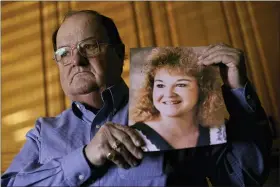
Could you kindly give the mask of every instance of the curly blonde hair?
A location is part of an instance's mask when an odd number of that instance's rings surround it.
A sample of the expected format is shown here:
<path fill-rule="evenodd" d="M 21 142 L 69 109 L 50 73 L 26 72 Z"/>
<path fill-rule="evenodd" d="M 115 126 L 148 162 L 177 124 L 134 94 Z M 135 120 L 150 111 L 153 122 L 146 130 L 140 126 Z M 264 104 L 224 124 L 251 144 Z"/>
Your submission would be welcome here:
<path fill-rule="evenodd" d="M 153 119 L 159 115 L 159 111 L 155 107 L 153 103 L 153 92 L 154 78 L 157 70 L 164 68 L 173 72 L 183 73 L 189 76 L 195 77 L 198 83 L 199 89 L 199 99 L 197 105 L 197 117 L 198 123 L 204 126 L 214 126 L 222 124 L 224 121 L 224 117 L 223 112 L 225 109 L 223 98 L 221 92 L 221 80 L 217 68 L 211 66 L 205 67 L 197 64 L 199 54 L 195 52 L 192 48 L 172 47 L 159 47 L 153 49 L 147 57 L 142 71 L 146 75 L 143 83 L 139 90 L 137 90 L 134 98 L 137 98 L 134 106 L 130 107 L 130 119 L 135 122 L 145 122 Z"/>

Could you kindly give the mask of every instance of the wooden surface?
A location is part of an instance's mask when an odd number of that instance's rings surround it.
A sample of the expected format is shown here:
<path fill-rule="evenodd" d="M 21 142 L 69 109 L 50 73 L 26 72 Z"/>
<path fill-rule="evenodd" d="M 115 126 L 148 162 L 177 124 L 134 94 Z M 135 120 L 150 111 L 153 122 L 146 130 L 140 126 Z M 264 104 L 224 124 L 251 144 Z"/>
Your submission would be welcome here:
<path fill-rule="evenodd" d="M 52 59 L 53 54 L 51 40 L 52 33 L 62 20 L 65 13 L 69 10 L 92 9 L 113 18 L 126 45 L 126 53 L 129 58 L 129 48 L 155 46 L 199 46 L 219 42 L 224 42 L 245 50 L 248 59 L 247 66 L 249 76 L 255 87 L 266 112 L 276 120 L 278 134 L 280 130 L 280 109 L 280 91 L 279 86 L 280 74 L 280 37 L 280 2 L 274 2 L 1 2 L 2 6 L 1 16 L 2 20 L 2 43 L 1 68 L 2 92 L 1 96 L 2 106 L 2 130 L 1 171 L 4 172 L 25 142 L 25 135 L 28 130 L 33 127 L 36 119 L 41 116 L 55 116 L 69 106 L 70 102 L 64 95 L 60 86 L 58 71 L 55 63 Z M 129 84 L 129 60 L 126 59 L 123 77 Z"/>

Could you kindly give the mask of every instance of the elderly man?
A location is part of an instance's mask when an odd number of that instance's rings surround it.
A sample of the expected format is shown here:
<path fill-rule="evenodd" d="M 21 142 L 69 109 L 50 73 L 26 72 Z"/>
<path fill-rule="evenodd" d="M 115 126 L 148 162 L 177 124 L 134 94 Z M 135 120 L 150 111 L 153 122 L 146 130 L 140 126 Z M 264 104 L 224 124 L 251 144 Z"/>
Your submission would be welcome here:
<path fill-rule="evenodd" d="M 143 141 L 135 131 L 127 126 L 128 122 L 128 89 L 121 77 L 125 49 L 117 30 L 112 20 L 94 11 L 79 11 L 68 14 L 60 27 L 53 35 L 53 41 L 55 53 L 54 57 L 58 65 L 62 87 L 65 93 L 73 102 L 71 108 L 52 118 L 39 118 L 34 128 L 27 133 L 27 141 L 8 169 L 2 176 L 2 186 L 78 186 L 82 185 L 103 186 L 156 186 L 179 185 L 235 185 L 239 186 L 250 185 L 261 185 L 267 175 L 267 161 L 271 144 L 271 139 L 264 112 L 255 93 L 247 80 L 242 52 L 223 44 L 210 46 L 201 58 L 199 63 L 206 65 L 221 62 L 221 68 L 225 84 L 223 91 L 226 104 L 231 115 L 228 125 L 228 144 L 185 150 L 176 150 L 167 152 L 143 153 L 140 147 L 144 145 Z"/>

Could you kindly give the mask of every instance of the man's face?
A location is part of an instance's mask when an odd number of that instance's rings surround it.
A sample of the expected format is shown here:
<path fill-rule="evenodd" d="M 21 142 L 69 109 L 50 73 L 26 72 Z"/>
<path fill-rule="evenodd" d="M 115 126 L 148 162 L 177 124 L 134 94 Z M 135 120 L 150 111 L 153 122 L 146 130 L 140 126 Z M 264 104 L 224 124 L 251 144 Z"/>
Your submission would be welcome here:
<path fill-rule="evenodd" d="M 101 91 L 111 84 L 113 84 L 113 80 L 120 78 L 122 62 L 121 62 L 112 46 L 105 45 L 103 44 L 99 45 L 100 53 L 93 57 L 88 58 L 81 55 L 76 47 L 79 42 L 88 38 L 92 37 L 100 43 L 109 43 L 107 33 L 104 27 L 92 15 L 82 14 L 78 14 L 67 18 L 60 28 L 57 34 L 57 49 L 61 49 L 65 47 L 72 47 L 72 54 L 66 64 L 59 63 L 60 79 L 63 89 L 66 95 L 71 96 L 81 95 L 90 93 L 94 91 Z"/>

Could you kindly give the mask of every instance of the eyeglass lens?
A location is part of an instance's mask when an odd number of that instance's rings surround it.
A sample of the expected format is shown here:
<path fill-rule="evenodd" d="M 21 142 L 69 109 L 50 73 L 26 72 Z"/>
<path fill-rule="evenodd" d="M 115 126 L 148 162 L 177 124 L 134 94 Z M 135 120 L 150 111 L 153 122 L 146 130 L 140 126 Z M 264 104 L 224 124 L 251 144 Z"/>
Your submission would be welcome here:
<path fill-rule="evenodd" d="M 77 49 L 82 56 L 87 57 L 92 57 L 98 55 L 100 51 L 99 48 L 99 46 L 96 40 L 92 39 L 87 39 L 89 40 L 82 41 L 82 42 L 78 44 Z M 72 52 L 72 51 L 76 48 L 72 49 L 69 47 L 61 47 L 63 48 L 59 48 L 55 53 L 55 58 L 57 62 L 61 62 L 64 64 L 70 61 L 71 60 Z"/>

